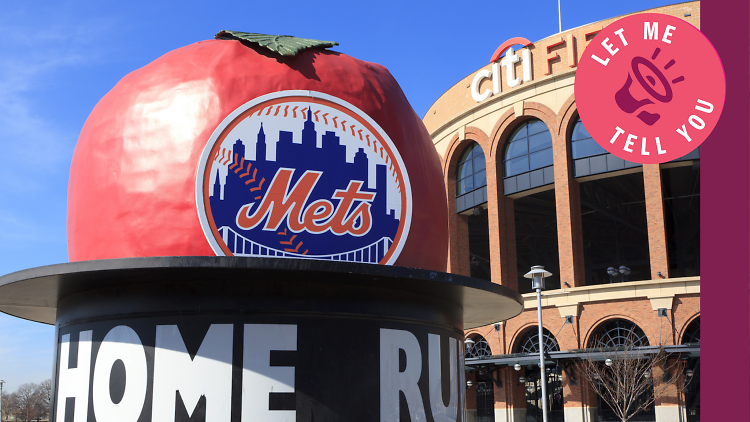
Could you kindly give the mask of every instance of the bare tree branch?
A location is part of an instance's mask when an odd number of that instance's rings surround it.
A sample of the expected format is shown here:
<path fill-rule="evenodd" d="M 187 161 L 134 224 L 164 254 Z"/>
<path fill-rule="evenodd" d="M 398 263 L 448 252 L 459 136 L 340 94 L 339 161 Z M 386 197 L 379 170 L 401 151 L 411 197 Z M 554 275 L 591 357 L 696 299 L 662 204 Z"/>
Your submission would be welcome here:
<path fill-rule="evenodd" d="M 640 348 L 636 338 L 631 331 L 624 343 L 619 347 L 592 349 L 581 358 L 577 365 L 578 371 L 588 382 L 591 387 L 612 409 L 617 417 L 624 422 L 629 420 L 639 412 L 648 409 L 654 402 L 667 394 L 670 387 L 683 385 L 682 370 L 684 366 L 682 360 L 669 360 L 668 355 L 662 345 L 654 353 L 646 354 Z M 603 355 L 608 361 L 595 360 L 592 353 Z"/>
<path fill-rule="evenodd" d="M 11 415 L 15 421 L 29 421 L 38 418 L 46 418 L 49 414 L 49 410 L 52 386 L 50 378 L 38 384 L 34 383 L 21 384 L 15 392 L 8 394 L 3 393 L 2 412 L 2 420 L 7 421 Z"/>

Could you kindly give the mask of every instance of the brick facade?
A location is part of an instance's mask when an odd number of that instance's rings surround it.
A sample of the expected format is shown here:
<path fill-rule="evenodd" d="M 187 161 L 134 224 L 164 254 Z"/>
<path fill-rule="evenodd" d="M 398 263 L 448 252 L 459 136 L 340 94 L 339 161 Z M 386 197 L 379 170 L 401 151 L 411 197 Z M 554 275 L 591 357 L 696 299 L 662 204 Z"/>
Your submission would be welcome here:
<path fill-rule="evenodd" d="M 467 87 L 477 72 L 461 80 L 436 101 L 424 117 L 424 121 L 442 158 L 448 203 L 450 241 L 449 272 L 470 275 L 468 217 L 456 213 L 455 174 L 459 155 L 474 141 L 485 153 L 487 168 L 487 200 L 490 260 L 492 282 L 518 290 L 514 198 L 504 195 L 502 160 L 506 144 L 514 130 L 525 121 L 534 118 L 543 121 L 551 133 L 555 183 L 542 189 L 554 188 L 561 285 L 568 284 L 543 303 L 543 326 L 555 336 L 561 350 L 583 349 L 590 345 L 592 336 L 604 324 L 617 318 L 632 321 L 644 331 L 650 345 L 680 345 L 687 327 L 700 316 L 700 278 L 670 279 L 664 209 L 664 194 L 660 165 L 642 166 L 651 278 L 625 283 L 586 287 L 579 181 L 574 178 L 570 142 L 572 131 L 578 117 L 573 88 L 575 67 L 585 46 L 599 30 L 617 18 L 613 18 L 580 27 L 535 43 L 531 46 L 534 74 L 533 80 L 511 89 L 503 78 L 501 92 L 480 103 L 474 102 Z M 466 337 L 483 336 L 494 355 L 508 355 L 518 352 L 521 339 L 537 326 L 536 304 L 531 296 L 525 295 L 526 311 L 496 327 L 491 325 L 466 331 Z M 518 382 L 519 374 L 512 367 L 502 366 L 496 374 L 500 384 L 494 387 L 496 421 L 526 420 L 526 387 Z M 562 385 L 566 420 L 584 421 L 596 417 L 597 396 L 583 378 L 570 377 L 574 370 L 562 370 Z M 656 402 L 657 421 L 685 420 L 679 409 L 685 403 L 679 388 L 671 386 L 664 397 Z M 700 11 L 699 2 L 687 2 L 645 11 L 674 15 L 699 27 Z M 468 420 L 476 416 L 476 399 L 471 391 L 467 395 Z M 479 92 L 491 87 L 492 82 L 485 78 Z M 658 308 L 668 308 L 667 317 L 658 317 Z M 477 373 L 467 374 L 467 379 L 477 383 Z M 520 61 L 516 69 L 517 75 L 523 75 Z M 653 377 L 661 379 L 660 369 L 656 369 Z M 566 323 L 565 316 L 572 316 L 572 324 Z M 492 69 L 490 64 L 481 69 Z"/>

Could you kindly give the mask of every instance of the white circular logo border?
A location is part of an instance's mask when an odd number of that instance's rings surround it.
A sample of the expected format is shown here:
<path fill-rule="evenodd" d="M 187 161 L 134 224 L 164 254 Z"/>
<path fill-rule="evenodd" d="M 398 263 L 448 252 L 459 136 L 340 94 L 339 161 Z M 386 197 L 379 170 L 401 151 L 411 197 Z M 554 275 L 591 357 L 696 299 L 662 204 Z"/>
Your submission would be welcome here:
<path fill-rule="evenodd" d="M 405 166 L 399 152 L 386 132 L 372 119 L 365 113 L 353 105 L 337 97 L 320 92 L 303 90 L 287 90 L 264 95 L 249 101 L 236 109 L 225 118 L 214 131 L 208 141 L 201 155 L 196 176 L 195 199 L 199 219 L 202 230 L 213 251 L 219 256 L 227 256 L 213 234 L 206 214 L 203 190 L 203 181 L 211 150 L 223 132 L 236 118 L 249 109 L 261 103 L 278 98 L 291 97 L 307 97 L 316 98 L 332 102 L 341 106 L 354 113 L 373 127 L 392 150 L 395 159 L 403 177 L 406 206 L 402 233 L 389 260 L 381 265 L 393 265 L 402 251 L 410 230 L 412 215 L 412 194 L 410 180 Z"/>

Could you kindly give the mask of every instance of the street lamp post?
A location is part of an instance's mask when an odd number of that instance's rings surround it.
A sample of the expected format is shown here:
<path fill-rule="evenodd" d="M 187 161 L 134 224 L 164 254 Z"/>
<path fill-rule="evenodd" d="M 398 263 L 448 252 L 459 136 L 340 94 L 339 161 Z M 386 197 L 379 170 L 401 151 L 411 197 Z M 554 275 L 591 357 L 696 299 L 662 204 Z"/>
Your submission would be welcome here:
<path fill-rule="evenodd" d="M 538 318 L 538 339 L 539 343 L 540 371 L 541 374 L 540 381 L 542 389 L 542 404 L 543 422 L 547 422 L 547 402 L 546 379 L 546 374 L 544 357 L 543 340 L 542 310 L 541 299 L 541 290 L 545 288 L 544 282 L 544 278 L 552 276 L 552 274 L 545 270 L 543 266 L 533 266 L 530 271 L 524 277 L 532 280 L 532 288 L 536 290 Z"/>
<path fill-rule="evenodd" d="M 3 385 L 5 382 L 4 380 L 0 380 L 0 422 L 2 422 L 2 414 L 3 416 L 2 409 L 3 389 Z"/>

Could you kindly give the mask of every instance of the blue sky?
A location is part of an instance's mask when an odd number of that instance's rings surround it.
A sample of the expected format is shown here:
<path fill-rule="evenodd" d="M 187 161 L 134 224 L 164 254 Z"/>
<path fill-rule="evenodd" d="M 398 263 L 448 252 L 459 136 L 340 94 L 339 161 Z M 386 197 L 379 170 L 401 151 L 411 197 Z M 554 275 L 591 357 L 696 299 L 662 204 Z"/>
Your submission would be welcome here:
<path fill-rule="evenodd" d="M 5 2 L 0 6 L 0 199 L 0 275 L 37 266 L 67 262 L 65 221 L 68 171 L 78 134 L 93 107 L 124 75 L 177 48 L 210 38 L 221 29 L 289 35 L 340 42 L 334 50 L 386 66 L 396 78 L 417 113 L 422 117 L 434 100 L 455 83 L 486 63 L 499 44 L 516 35 L 535 41 L 557 32 L 557 0 L 535 1 L 533 15 L 515 2 L 501 1 L 457 8 L 458 2 L 439 1 L 423 2 L 395 1 L 363 2 L 213 2 L 199 1 L 163 2 L 134 0 L 126 2 L 97 1 Z M 0 379 L 6 380 L 5 391 L 13 391 L 24 382 L 39 382 L 51 376 L 54 328 L 0 314 Z M 672 3 L 667 1 L 633 0 L 629 2 L 562 0 L 563 30 L 619 15 Z"/>

